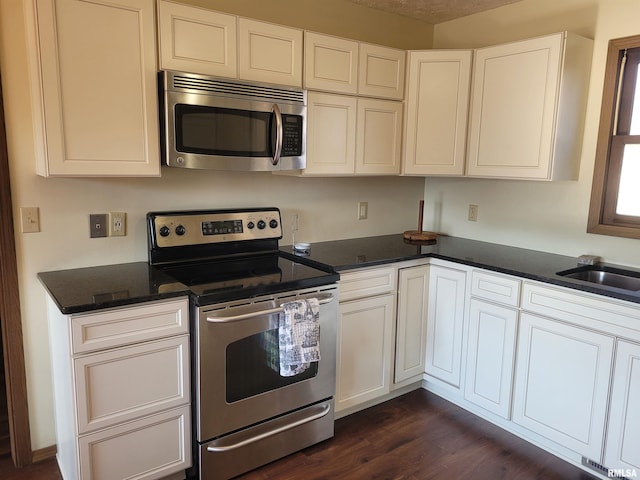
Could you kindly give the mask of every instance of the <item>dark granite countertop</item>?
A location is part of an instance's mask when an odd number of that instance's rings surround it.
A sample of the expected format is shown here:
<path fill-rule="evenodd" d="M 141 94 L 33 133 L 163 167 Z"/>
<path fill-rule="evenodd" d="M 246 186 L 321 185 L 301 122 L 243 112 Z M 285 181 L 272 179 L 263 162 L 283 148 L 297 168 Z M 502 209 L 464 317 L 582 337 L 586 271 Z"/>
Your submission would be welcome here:
<path fill-rule="evenodd" d="M 316 243 L 312 244 L 308 255 L 294 254 L 291 246 L 282 246 L 280 251 L 313 265 L 329 266 L 339 272 L 353 269 L 427 257 L 437 258 L 493 271 L 620 299 L 640 303 L 640 293 L 604 286 L 560 276 L 555 273 L 577 267 L 577 257 L 572 257 L 448 236 L 439 236 L 435 244 L 415 245 L 406 242 L 402 234 L 389 235 Z M 623 266 L 605 264 L 611 267 L 635 271 L 640 277 L 640 270 Z"/>
<path fill-rule="evenodd" d="M 38 273 L 38 277 L 56 303 L 61 312 L 65 314 L 79 313 L 113 307 L 129 305 L 143 302 L 188 295 L 189 291 L 187 287 L 169 278 L 161 271 L 152 267 L 146 262 L 131 263 L 73 269 Z"/>

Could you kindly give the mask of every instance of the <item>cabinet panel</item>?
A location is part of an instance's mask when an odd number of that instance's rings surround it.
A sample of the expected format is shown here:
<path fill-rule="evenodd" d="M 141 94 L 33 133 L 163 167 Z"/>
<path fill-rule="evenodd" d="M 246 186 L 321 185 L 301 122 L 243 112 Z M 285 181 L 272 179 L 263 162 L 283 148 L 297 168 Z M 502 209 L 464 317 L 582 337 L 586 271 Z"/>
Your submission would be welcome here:
<path fill-rule="evenodd" d="M 511 393 L 515 355 L 517 319 L 517 310 L 474 299 L 470 299 L 466 377 L 465 386 L 465 398 L 470 401 L 496 414 L 509 419 L 510 415 Z"/>
<path fill-rule="evenodd" d="M 359 53 L 358 94 L 363 95 L 400 100 L 402 100 L 404 94 L 405 62 L 406 55 L 405 51 L 376 45 L 361 43 Z"/>
<path fill-rule="evenodd" d="M 402 136 L 402 102 L 360 98 L 358 101 L 356 155 L 356 174 L 366 174 L 391 175 L 400 173 L 401 146 Z"/>
<path fill-rule="evenodd" d="M 41 112 L 35 118 L 44 118 L 45 158 L 39 159 L 38 174 L 48 176 L 158 176 L 160 172 L 158 126 L 154 8 L 154 0 L 98 0 L 94 1 L 72 0 L 37 0 L 36 5 L 40 54 L 40 66 L 42 94 Z"/>
<path fill-rule="evenodd" d="M 79 451 L 80 479 L 121 479 L 130 478 L 150 480 L 161 478 L 186 469 L 191 465 L 191 434 L 189 405 L 178 409 L 169 411 L 124 425 L 104 430 L 82 437 L 78 440 Z"/>
<path fill-rule="evenodd" d="M 160 68 L 164 70 L 174 70 L 235 78 L 237 77 L 237 17 L 195 7 L 163 1 L 158 1 L 158 28 Z"/>
<path fill-rule="evenodd" d="M 471 294 L 474 296 L 515 307 L 519 306 L 520 298 L 520 280 L 502 275 L 475 270 L 472 274 L 471 279 Z"/>
<path fill-rule="evenodd" d="M 185 335 L 160 341 L 146 343 L 121 349 L 108 350 L 104 352 L 75 358 L 74 365 L 79 434 L 138 418 L 161 410 L 175 407 L 190 402 L 190 396 L 188 380 L 189 364 L 189 337 Z"/>
<path fill-rule="evenodd" d="M 354 41 L 311 32 L 305 32 L 305 54 L 304 58 L 305 68 L 304 82 L 305 88 L 350 94 L 357 94 L 358 52 L 358 42 Z"/>
<path fill-rule="evenodd" d="M 396 287 L 396 271 L 394 267 L 388 267 L 384 268 L 380 268 L 359 270 L 345 273 L 340 275 L 339 288 L 340 301 L 352 300 L 352 299 L 368 297 L 394 291 Z"/>
<path fill-rule="evenodd" d="M 73 354 L 81 353 L 130 344 L 138 341 L 149 340 L 177 334 L 188 333 L 189 329 L 188 310 L 188 301 L 184 299 L 162 302 L 155 302 L 145 305 L 138 305 L 124 309 L 120 308 L 91 314 L 75 315 L 71 318 L 71 331 Z"/>
<path fill-rule="evenodd" d="M 390 392 L 390 378 L 393 322 L 394 318 L 395 295 L 390 294 L 370 298 L 341 303 L 338 327 L 338 336 L 336 402 L 336 411 L 376 398 Z"/>
<path fill-rule="evenodd" d="M 459 50 L 451 51 L 435 51 L 409 51 L 405 132 L 405 143 L 403 173 L 417 175 L 464 175 L 464 169 L 471 73 L 472 52 Z"/>
<path fill-rule="evenodd" d="M 606 335 L 522 312 L 520 320 L 520 331 L 518 341 L 517 369 L 513 407 L 513 421 L 580 454 L 599 462 L 602 453 L 614 339 Z"/>
<path fill-rule="evenodd" d="M 313 92 L 308 92 L 307 159 L 307 165 L 304 171 L 304 175 L 338 175 L 343 174 L 352 175 L 355 171 L 357 98 L 351 97 Z"/>
<path fill-rule="evenodd" d="M 424 373 L 424 366 L 425 356 L 429 274 L 429 267 L 425 266 L 401 269 L 399 274 L 398 305 L 396 338 L 395 383 L 400 382 Z"/>
<path fill-rule="evenodd" d="M 604 464 L 607 468 L 640 471 L 640 410 L 638 406 L 640 402 L 640 344 L 635 344 L 623 341 L 618 341 L 613 384 L 611 396 L 610 413 Z"/>
<path fill-rule="evenodd" d="M 462 349 L 463 322 L 465 299 L 466 272 L 432 265 L 430 269 L 429 288 L 429 301 L 427 323 L 427 337 L 425 370 L 427 374 L 458 387 L 460 386 Z"/>
<path fill-rule="evenodd" d="M 302 87 L 303 34 L 302 30 L 282 26 L 243 18 L 238 18 L 238 24 L 239 40 L 238 38 L 239 77 L 243 79 Z"/>

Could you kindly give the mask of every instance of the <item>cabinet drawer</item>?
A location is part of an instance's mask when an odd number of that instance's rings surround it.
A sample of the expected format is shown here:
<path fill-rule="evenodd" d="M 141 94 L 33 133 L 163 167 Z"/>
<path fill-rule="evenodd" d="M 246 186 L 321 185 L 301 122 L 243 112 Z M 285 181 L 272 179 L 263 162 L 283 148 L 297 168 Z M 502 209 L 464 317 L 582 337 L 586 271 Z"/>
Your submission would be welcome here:
<path fill-rule="evenodd" d="M 472 271 L 472 295 L 481 298 L 511 306 L 517 307 L 519 303 L 520 287 L 520 281 L 503 275 L 486 273 L 487 272 Z"/>
<path fill-rule="evenodd" d="M 396 288 L 396 271 L 394 267 L 348 272 L 340 275 L 339 287 L 340 301 L 348 300 L 376 295 L 394 291 Z"/>
<path fill-rule="evenodd" d="M 78 442 L 80 461 L 80 478 L 87 479 L 157 479 L 182 471 L 191 466 L 191 446 L 190 409 L 188 405 L 184 407 L 148 417 L 125 425 L 100 431 L 80 438 Z"/>
<path fill-rule="evenodd" d="M 189 328 L 188 315 L 188 301 L 185 299 L 157 302 L 124 308 L 115 309 L 84 315 L 74 315 L 71 320 L 72 350 L 74 354 L 83 353 L 107 348 L 123 346 L 128 344 L 187 333 Z"/>
<path fill-rule="evenodd" d="M 189 336 L 182 336 L 98 353 L 74 359 L 78 428 L 79 434 L 110 426 L 185 404 L 190 402 L 189 375 Z"/>

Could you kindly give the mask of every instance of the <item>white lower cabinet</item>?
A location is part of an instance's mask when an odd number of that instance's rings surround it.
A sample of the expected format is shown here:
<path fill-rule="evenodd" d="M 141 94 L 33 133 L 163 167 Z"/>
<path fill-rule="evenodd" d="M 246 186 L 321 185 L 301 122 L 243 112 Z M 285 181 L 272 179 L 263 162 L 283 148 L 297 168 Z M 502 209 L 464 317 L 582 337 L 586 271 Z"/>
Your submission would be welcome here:
<path fill-rule="evenodd" d="M 396 295 L 395 297 L 395 268 L 391 267 L 341 274 L 340 285 L 340 299 L 337 339 L 337 370 L 335 408 L 338 411 L 367 402 L 390 392 Z"/>
<path fill-rule="evenodd" d="M 625 470 L 627 475 L 635 471 L 636 475 L 640 474 L 640 411 L 638 407 L 640 403 L 640 344 L 623 341 L 618 341 L 617 350 L 610 404 L 609 421 L 604 463 L 607 468 Z"/>
<path fill-rule="evenodd" d="M 544 437 L 591 459 L 600 460 L 604 440 L 610 376 L 613 358 L 614 337 L 558 321 L 523 312 L 520 319 L 516 380 L 513 404 L 513 420 L 518 424 Z"/>
<path fill-rule="evenodd" d="M 466 271 L 434 265 L 430 265 L 429 278 L 428 311 L 427 316 L 425 372 L 429 375 L 456 387 L 460 387 L 462 356 L 463 322 L 464 316 L 466 281 Z"/>
<path fill-rule="evenodd" d="M 150 480 L 173 476 L 184 476 L 184 470 L 191 466 L 190 372 L 188 302 L 185 298 L 146 303 L 64 316 L 49 297 L 48 304 L 49 330 L 52 361 L 58 464 L 65 480 L 117 479 L 130 478 Z"/>
<path fill-rule="evenodd" d="M 504 418 L 509 419 L 510 415 L 512 384 L 516 345 L 516 336 L 518 312 L 514 309 L 473 298 L 470 301 L 468 329 L 468 339 L 466 363 L 465 399 L 479 406 Z"/>
<path fill-rule="evenodd" d="M 429 265 L 424 265 L 400 269 L 399 274 L 395 365 L 394 382 L 398 383 L 423 374 L 425 358 L 429 276 Z"/>

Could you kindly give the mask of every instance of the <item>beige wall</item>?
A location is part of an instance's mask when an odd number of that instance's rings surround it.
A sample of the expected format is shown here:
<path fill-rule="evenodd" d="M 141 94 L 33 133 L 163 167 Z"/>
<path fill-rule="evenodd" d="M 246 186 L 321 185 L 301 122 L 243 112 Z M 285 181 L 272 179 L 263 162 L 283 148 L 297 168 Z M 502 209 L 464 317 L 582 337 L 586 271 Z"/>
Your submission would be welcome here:
<path fill-rule="evenodd" d="M 32 0 L 0 0 L 0 66 L 2 73 L 15 219 L 21 206 L 39 206 L 41 216 L 41 233 L 21 234 L 16 220 L 16 235 L 32 445 L 35 450 L 55 444 L 50 366 L 44 291 L 36 277 L 36 272 L 133 261 L 147 261 L 145 213 L 150 210 L 255 206 L 276 206 L 282 209 L 286 232 L 283 244 L 290 240 L 290 220 L 293 213 L 299 214 L 298 240 L 314 242 L 325 240 L 400 232 L 415 226 L 417 203 L 422 196 L 424 181 L 419 178 L 368 178 L 314 179 L 279 176 L 263 173 L 230 173 L 185 171 L 163 168 L 162 178 L 140 179 L 77 179 L 43 178 L 36 176 L 28 85 L 27 51 L 24 42 L 23 5 Z M 288 23 L 320 31 L 395 46 L 430 46 L 432 27 L 395 16 L 381 14 L 338 0 L 309 1 L 297 0 L 232 0 L 199 2 L 245 16 L 255 13 L 258 18 L 275 21 L 282 17 Z M 88 239 L 88 214 L 125 210 L 128 215 L 127 236 L 122 238 Z M 356 221 L 357 201 L 369 201 L 369 220 Z M 337 10 L 327 9 L 327 4 L 344 10 L 344 16 Z"/>
<path fill-rule="evenodd" d="M 502 8 L 436 26 L 434 41 L 435 48 L 464 48 L 494 44 L 565 30 L 571 31 L 594 39 L 594 47 L 587 112 L 579 177 L 578 181 L 545 183 L 522 181 L 471 179 L 427 179 L 425 183 L 425 228 L 438 230 L 458 236 L 576 256 L 585 253 L 599 255 L 609 262 L 640 266 L 640 242 L 636 240 L 587 234 L 586 228 L 597 136 L 607 43 L 609 39 L 640 34 L 640 2 L 633 0 L 526 0 Z M 479 204 L 478 223 L 467 221 L 468 204 Z"/>

